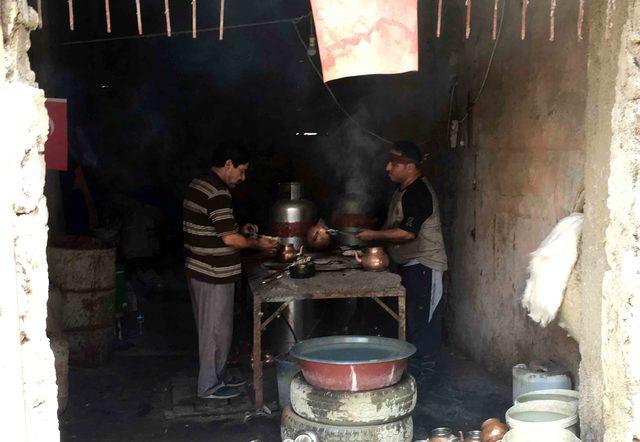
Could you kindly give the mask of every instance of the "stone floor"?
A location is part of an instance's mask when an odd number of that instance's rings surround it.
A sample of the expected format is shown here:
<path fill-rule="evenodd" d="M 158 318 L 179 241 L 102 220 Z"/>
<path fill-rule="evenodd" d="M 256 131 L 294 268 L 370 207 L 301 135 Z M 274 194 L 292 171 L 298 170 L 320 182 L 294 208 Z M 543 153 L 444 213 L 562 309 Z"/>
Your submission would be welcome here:
<path fill-rule="evenodd" d="M 247 398 L 221 406 L 233 411 L 227 415 L 220 411 L 220 405 L 192 404 L 184 392 L 197 370 L 197 359 L 192 326 L 184 318 L 189 318 L 190 306 L 185 300 L 166 309 L 166 305 L 148 309 L 144 335 L 129 339 L 133 347 L 114 352 L 110 362 L 99 368 L 70 368 L 70 403 L 60 419 L 60 427 L 63 441 L 173 441 L 279 442 L 279 414 L 277 410 L 266 416 L 247 414 Z M 419 383 L 418 404 L 414 413 L 414 431 L 416 439 L 424 438 L 430 429 L 441 425 L 467 431 L 478 428 L 483 419 L 496 416 L 502 418 L 510 403 L 510 389 L 506 381 L 498 379 L 452 351 L 444 350 L 434 360 L 413 364 L 412 370 Z M 265 393 L 267 401 L 277 398 L 274 369 L 265 371 Z M 194 413 L 174 413 L 177 402 L 193 408 Z M 173 397 L 174 388 L 181 390 L 181 399 Z"/>

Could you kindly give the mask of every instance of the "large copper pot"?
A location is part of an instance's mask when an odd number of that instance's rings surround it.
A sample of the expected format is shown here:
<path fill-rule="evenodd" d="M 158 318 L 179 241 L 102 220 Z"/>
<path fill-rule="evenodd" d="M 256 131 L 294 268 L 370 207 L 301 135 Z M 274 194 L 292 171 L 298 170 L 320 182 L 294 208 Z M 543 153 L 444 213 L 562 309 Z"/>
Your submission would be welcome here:
<path fill-rule="evenodd" d="M 365 249 L 364 256 L 361 258 L 357 252 L 355 258 L 358 263 L 362 265 L 365 270 L 378 271 L 383 271 L 388 267 L 389 263 L 389 258 L 386 253 L 382 247 L 369 247 Z"/>
<path fill-rule="evenodd" d="M 307 235 L 307 245 L 316 250 L 322 250 L 328 247 L 331 243 L 331 238 L 328 232 L 326 227 L 320 224 L 318 224 L 309 228 Z"/>
<path fill-rule="evenodd" d="M 350 391 L 365 391 L 379 389 L 398 383 L 406 368 L 409 357 L 415 353 L 416 349 L 412 344 L 396 339 L 372 336 L 330 336 L 326 337 L 314 338 L 299 342 L 290 350 L 290 355 L 296 359 L 299 364 L 306 381 L 313 386 L 327 390 Z"/>

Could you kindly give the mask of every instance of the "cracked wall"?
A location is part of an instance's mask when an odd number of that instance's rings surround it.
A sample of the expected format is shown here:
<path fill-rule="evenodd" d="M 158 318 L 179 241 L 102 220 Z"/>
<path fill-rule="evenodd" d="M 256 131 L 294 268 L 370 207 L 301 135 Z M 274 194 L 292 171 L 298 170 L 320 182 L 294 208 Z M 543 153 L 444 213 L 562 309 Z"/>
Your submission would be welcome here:
<path fill-rule="evenodd" d="M 37 13 L 23 0 L 0 0 L 0 147 L 0 184 L 3 190 L 0 200 L 0 241 L 2 248 L 0 259 L 0 277 L 3 287 L 3 294 L 0 298 L 0 344 L 2 351 L 0 370 L 2 400 L 3 423 L 0 429 L 0 440 L 59 441 L 57 413 L 57 391 L 53 357 L 45 331 L 47 314 L 48 280 L 45 248 L 47 240 L 47 211 L 43 191 L 45 170 L 43 152 L 48 129 L 48 119 L 44 105 L 44 95 L 37 85 L 28 61 L 29 34 L 37 25 Z"/>

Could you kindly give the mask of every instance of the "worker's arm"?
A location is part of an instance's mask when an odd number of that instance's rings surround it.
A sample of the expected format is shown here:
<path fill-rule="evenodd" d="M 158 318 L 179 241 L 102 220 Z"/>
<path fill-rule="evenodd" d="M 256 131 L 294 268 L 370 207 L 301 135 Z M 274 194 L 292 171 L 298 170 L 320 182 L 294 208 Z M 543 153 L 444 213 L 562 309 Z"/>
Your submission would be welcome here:
<path fill-rule="evenodd" d="M 376 231 L 376 230 L 363 229 L 356 234 L 357 238 L 367 241 L 376 240 L 381 240 L 395 242 L 404 242 L 412 240 L 416 238 L 416 235 L 412 232 L 407 231 L 400 228 L 393 228 L 395 229 L 380 230 Z"/>
<path fill-rule="evenodd" d="M 252 248 L 271 252 L 276 250 L 278 244 L 266 238 L 255 239 L 246 237 L 238 233 L 230 233 L 222 236 L 222 240 L 227 246 L 239 249 Z"/>
<path fill-rule="evenodd" d="M 221 238 L 225 245 L 237 249 L 242 249 L 251 248 L 271 252 L 275 252 L 278 244 L 266 238 L 255 239 L 245 236 L 240 232 L 234 216 L 231 202 L 231 198 L 229 194 L 220 194 L 208 199 L 207 204 L 208 215 L 215 230 Z M 257 227 L 253 225 L 248 224 L 242 227 L 242 232 L 253 233 L 257 233 Z"/>
<path fill-rule="evenodd" d="M 403 242 L 410 241 L 416 238 L 420 231 L 422 225 L 428 217 L 432 216 L 433 210 L 433 201 L 428 187 L 422 181 L 417 181 L 406 189 L 401 201 L 404 217 L 396 228 L 375 231 L 366 229 L 360 231 L 356 236 L 362 240 L 380 240 L 394 242 Z"/>

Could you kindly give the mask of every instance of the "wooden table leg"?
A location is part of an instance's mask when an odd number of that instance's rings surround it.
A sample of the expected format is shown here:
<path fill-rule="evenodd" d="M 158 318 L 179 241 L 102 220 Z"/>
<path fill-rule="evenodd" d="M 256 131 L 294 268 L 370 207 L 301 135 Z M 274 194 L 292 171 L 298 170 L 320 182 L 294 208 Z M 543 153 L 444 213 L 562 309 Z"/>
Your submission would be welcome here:
<path fill-rule="evenodd" d="M 402 294 L 402 295 L 398 297 L 398 314 L 399 318 L 398 323 L 398 338 L 402 340 L 406 340 L 406 294 Z"/>
<path fill-rule="evenodd" d="M 255 408 L 259 410 L 263 408 L 263 378 L 262 371 L 261 348 L 261 319 L 262 315 L 261 308 L 261 301 L 254 296 L 253 317 L 253 383 L 255 402 Z"/>

